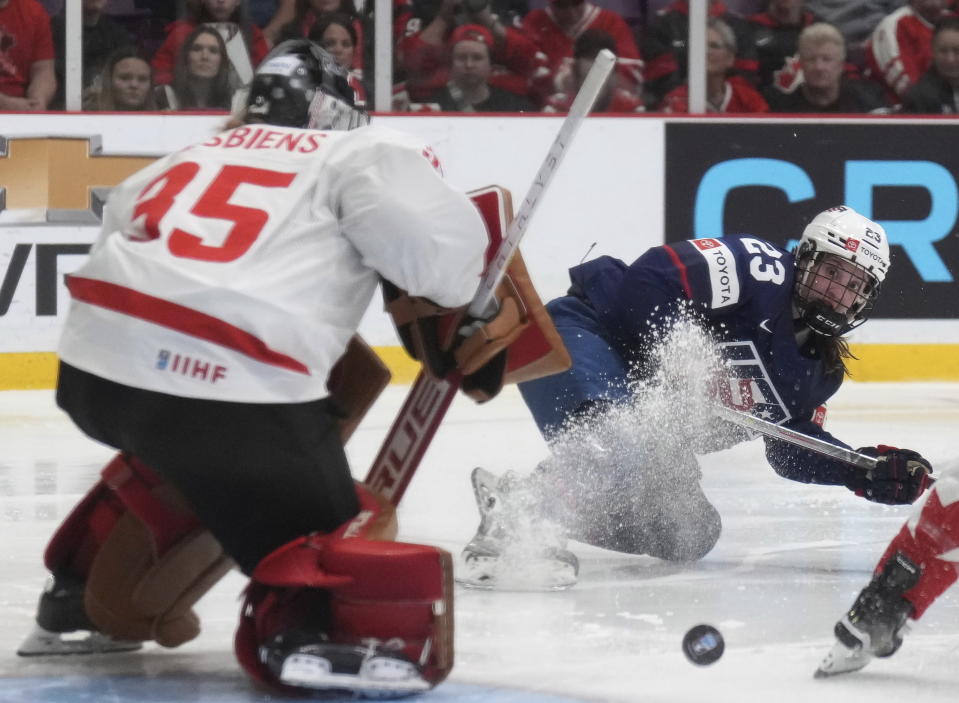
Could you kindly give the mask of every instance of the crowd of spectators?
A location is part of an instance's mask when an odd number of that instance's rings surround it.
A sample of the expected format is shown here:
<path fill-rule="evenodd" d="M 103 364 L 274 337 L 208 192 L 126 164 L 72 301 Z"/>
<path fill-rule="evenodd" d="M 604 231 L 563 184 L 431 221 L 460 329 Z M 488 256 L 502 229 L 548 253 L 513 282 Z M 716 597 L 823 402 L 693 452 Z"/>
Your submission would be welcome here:
<path fill-rule="evenodd" d="M 606 47 L 617 55 L 617 69 L 598 106 L 599 113 L 688 112 L 687 61 L 689 22 L 689 0 L 393 0 L 394 111 L 505 112 L 563 111 L 567 108 L 598 52 Z M 959 113 L 959 0 L 709 0 L 706 45 L 707 111 L 727 113 Z M 241 103 L 254 69 L 274 44 L 289 38 L 308 37 L 324 45 L 348 72 L 361 102 L 371 94 L 374 0 L 69 0 L 82 3 L 82 104 L 84 110 L 231 110 Z M 66 48 L 65 0 L 0 0 L 0 111 L 63 110 Z"/>

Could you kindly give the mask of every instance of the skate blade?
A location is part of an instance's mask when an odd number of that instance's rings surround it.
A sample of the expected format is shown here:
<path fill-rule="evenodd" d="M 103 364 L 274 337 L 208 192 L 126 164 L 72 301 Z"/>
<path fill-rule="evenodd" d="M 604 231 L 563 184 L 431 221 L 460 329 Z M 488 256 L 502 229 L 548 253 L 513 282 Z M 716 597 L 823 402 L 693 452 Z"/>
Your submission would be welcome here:
<path fill-rule="evenodd" d="M 823 660 L 814 674 L 814 678 L 826 678 L 863 669 L 873 657 L 864 648 L 860 647 L 853 649 L 848 648 L 841 642 L 837 641 Z"/>
<path fill-rule="evenodd" d="M 142 648 L 142 642 L 118 640 L 99 632 L 56 633 L 48 631 L 38 625 L 25 639 L 18 649 L 17 654 L 21 657 L 79 655 L 134 651 Z"/>
<path fill-rule="evenodd" d="M 364 661 L 357 674 L 333 673 L 330 661 L 324 657 L 306 653 L 293 653 L 284 660 L 279 678 L 282 683 L 291 686 L 322 691 L 347 691 L 363 697 L 374 698 L 387 698 L 402 697 L 427 691 L 433 686 L 421 677 L 420 672 L 413 663 L 390 657 L 372 657 Z"/>
<path fill-rule="evenodd" d="M 454 581 L 467 588 L 479 590 L 518 591 L 554 591 L 567 590 L 577 583 L 576 569 L 568 563 L 556 560 L 541 560 L 527 561 L 521 565 L 515 562 L 503 561 L 501 557 L 489 556 L 472 556 L 461 559 L 460 567 L 454 575 Z"/>

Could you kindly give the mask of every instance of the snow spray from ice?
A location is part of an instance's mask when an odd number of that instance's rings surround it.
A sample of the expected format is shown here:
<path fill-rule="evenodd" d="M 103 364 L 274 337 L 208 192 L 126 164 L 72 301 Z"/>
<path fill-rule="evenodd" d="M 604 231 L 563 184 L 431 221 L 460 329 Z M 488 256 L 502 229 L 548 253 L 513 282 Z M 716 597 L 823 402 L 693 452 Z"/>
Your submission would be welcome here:
<path fill-rule="evenodd" d="M 745 438 L 740 430 L 716 421 L 710 409 L 717 379 L 722 378 L 724 364 L 715 343 L 691 313 L 680 312 L 670 323 L 652 327 L 630 381 L 626 400 L 597 404 L 593 410 L 571 421 L 550 441 L 550 455 L 524 485 L 513 485 L 514 500 L 524 505 L 528 530 L 513 530 L 513 542 L 526 553 L 553 520 L 561 524 L 571 538 L 621 551 L 662 555 L 670 550 L 681 555 L 686 547 L 676 544 L 688 530 L 690 542 L 710 541 L 706 546 L 691 543 L 682 558 L 699 559 L 718 537 L 719 521 L 699 487 L 700 472 L 695 454 L 730 446 Z M 704 536 L 709 530 L 696 525 L 693 513 L 710 513 L 715 525 L 713 536 Z M 535 498 L 520 499 L 525 489 Z"/>

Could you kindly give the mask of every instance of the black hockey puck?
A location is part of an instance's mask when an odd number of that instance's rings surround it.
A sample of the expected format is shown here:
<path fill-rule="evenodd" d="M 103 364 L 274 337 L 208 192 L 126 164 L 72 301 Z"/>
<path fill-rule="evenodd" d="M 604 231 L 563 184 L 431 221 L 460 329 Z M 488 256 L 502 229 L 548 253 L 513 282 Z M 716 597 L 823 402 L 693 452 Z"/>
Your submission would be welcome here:
<path fill-rule="evenodd" d="M 701 624 L 690 629 L 683 638 L 682 649 L 686 656 L 692 663 L 702 666 L 712 664 L 722 656 L 724 649 L 724 639 L 717 629 L 709 625 Z"/>

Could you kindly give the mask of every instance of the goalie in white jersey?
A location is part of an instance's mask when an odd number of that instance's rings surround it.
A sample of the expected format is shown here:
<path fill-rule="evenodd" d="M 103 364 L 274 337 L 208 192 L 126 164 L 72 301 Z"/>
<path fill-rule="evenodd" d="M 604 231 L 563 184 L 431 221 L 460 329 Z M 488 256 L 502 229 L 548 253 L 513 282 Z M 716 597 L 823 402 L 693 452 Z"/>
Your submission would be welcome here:
<path fill-rule="evenodd" d="M 158 161 L 116 187 L 107 205 L 102 232 L 85 265 L 67 279 L 73 300 L 62 336 L 57 401 L 87 435 L 120 451 L 52 539 L 44 557 L 54 583 L 41 597 L 37 629 L 19 651 L 23 655 L 131 648 L 148 639 L 173 647 L 197 636 L 199 623 L 191 607 L 234 563 L 251 578 L 236 640 L 237 657 L 252 677 L 269 684 L 401 695 L 433 687 L 452 667 L 452 614 L 449 554 L 433 547 L 392 542 L 396 529 L 393 508 L 352 479 L 343 448 L 343 417 L 366 409 L 349 391 L 344 403 L 329 394 L 327 379 L 345 352 L 380 279 L 446 309 L 467 304 L 478 286 L 488 235 L 470 199 L 445 184 L 430 148 L 413 137 L 373 126 L 356 107 L 345 75 L 326 52 L 304 39 L 279 45 L 256 72 L 243 124 Z M 359 354 L 364 371 L 342 369 L 343 384 L 361 386 L 376 363 Z M 90 630 L 87 641 L 59 636 L 73 630 Z"/>

